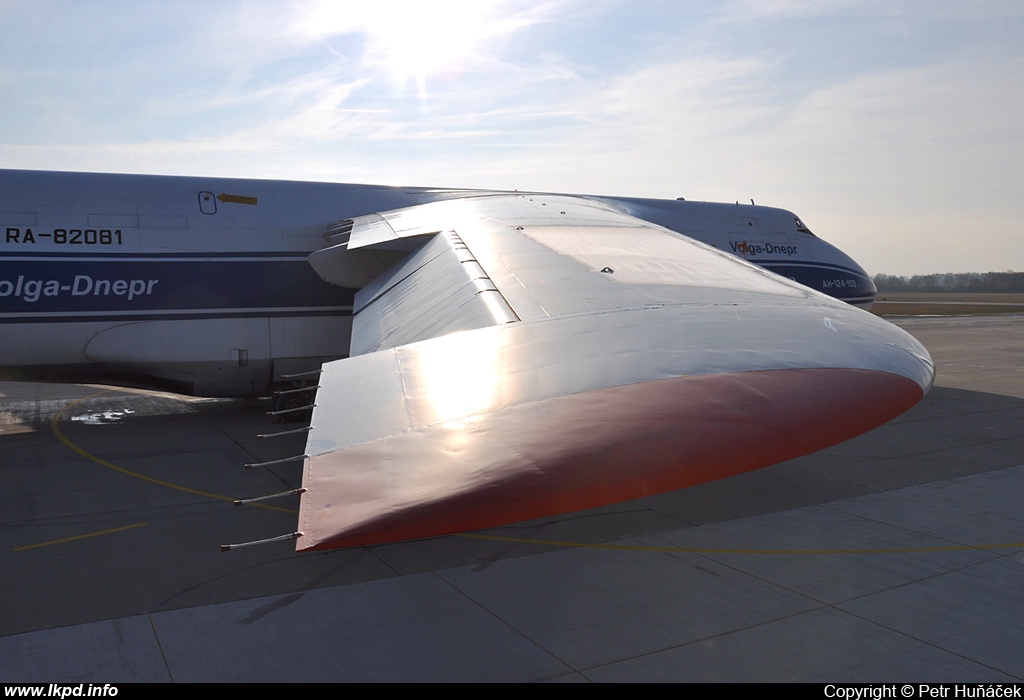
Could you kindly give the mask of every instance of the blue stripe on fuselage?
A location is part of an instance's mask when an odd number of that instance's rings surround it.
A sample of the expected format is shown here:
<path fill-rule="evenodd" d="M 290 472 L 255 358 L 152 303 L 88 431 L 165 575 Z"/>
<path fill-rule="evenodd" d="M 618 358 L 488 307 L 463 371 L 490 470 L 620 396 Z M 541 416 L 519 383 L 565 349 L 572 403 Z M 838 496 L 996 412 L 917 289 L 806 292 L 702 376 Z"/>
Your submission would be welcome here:
<path fill-rule="evenodd" d="M 252 252 L 248 253 L 178 253 L 134 255 L 87 254 L 71 256 L 64 254 L 5 254 L 0 260 L 0 323 L 61 322 L 92 320 L 119 321 L 161 319 L 349 314 L 355 290 L 339 288 L 323 281 L 308 264 L 304 253 Z M 787 261 L 757 261 L 759 266 L 839 299 L 861 302 L 873 300 L 876 290 L 870 279 L 861 272 L 835 264 Z"/>
<path fill-rule="evenodd" d="M 75 321 L 91 314 L 114 321 L 121 316 L 135 320 L 147 314 L 160 316 L 190 314 L 206 317 L 219 313 L 229 315 L 308 315 L 304 312 L 333 312 L 352 306 L 354 291 L 325 283 L 307 263 L 305 254 L 250 253 L 245 255 L 182 255 L 6 256 L 0 259 L 0 322 L 50 321 Z"/>
<path fill-rule="evenodd" d="M 866 303 L 875 300 L 876 288 L 872 281 L 861 271 L 834 264 L 808 262 L 804 263 L 787 261 L 783 262 L 757 261 L 756 264 L 776 274 L 793 280 L 810 288 L 841 300 L 857 303 Z"/>

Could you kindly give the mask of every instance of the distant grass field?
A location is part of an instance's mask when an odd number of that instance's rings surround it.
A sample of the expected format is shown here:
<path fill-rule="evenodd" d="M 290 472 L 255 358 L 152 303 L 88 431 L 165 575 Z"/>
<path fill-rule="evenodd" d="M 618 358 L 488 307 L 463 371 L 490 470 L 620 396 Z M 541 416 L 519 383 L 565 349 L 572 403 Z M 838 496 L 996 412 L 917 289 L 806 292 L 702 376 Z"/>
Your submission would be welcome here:
<path fill-rule="evenodd" d="M 933 293 L 879 293 L 871 312 L 884 317 L 909 316 L 949 316 L 972 315 L 1013 314 L 1024 314 L 1024 293 Z"/>

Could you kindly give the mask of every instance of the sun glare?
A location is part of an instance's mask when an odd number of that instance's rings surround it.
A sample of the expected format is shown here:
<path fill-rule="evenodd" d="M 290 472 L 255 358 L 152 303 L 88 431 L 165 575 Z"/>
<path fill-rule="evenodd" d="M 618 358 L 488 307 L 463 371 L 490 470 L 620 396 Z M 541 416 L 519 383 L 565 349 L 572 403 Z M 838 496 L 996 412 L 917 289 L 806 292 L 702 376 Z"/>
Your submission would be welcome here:
<path fill-rule="evenodd" d="M 474 3 L 452 2 L 446 7 L 439 7 L 431 3 L 416 3 L 399 16 L 379 17 L 370 30 L 386 56 L 389 67 L 401 79 L 414 74 L 417 79 L 444 71 L 460 68 L 460 64 L 473 58 L 473 53 L 483 35 L 486 6 Z"/>
<path fill-rule="evenodd" d="M 488 58 L 498 38 L 532 22 L 523 15 L 517 15 L 511 6 L 492 0 L 437 0 L 430 2 L 403 0 L 384 1 L 351 5 L 326 2 L 318 6 L 302 21 L 303 31 L 318 36 L 334 36 L 363 31 L 366 37 L 365 52 L 361 59 L 362 68 L 390 73 L 397 86 L 403 91 L 411 80 L 421 98 L 426 96 L 428 79 L 455 75 Z"/>

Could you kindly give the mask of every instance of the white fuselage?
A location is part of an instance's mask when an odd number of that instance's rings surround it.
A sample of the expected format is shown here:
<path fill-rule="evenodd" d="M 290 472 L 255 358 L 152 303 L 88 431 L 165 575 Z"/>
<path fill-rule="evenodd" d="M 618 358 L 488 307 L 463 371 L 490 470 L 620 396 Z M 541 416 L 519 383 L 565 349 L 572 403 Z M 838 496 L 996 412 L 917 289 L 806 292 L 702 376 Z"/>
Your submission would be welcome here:
<path fill-rule="evenodd" d="M 310 370 L 349 354 L 353 290 L 323 281 L 306 261 L 309 254 L 323 248 L 326 228 L 345 218 L 477 194 L 472 191 L 274 181 L 0 170 L 0 375 L 7 378 L 106 382 L 164 387 L 204 396 L 257 396 L 289 374 Z M 771 207 L 593 196 L 632 215 L 692 237 L 830 295 L 858 305 L 871 305 L 875 289 L 864 271 L 845 254 L 807 231 L 792 213 Z"/>

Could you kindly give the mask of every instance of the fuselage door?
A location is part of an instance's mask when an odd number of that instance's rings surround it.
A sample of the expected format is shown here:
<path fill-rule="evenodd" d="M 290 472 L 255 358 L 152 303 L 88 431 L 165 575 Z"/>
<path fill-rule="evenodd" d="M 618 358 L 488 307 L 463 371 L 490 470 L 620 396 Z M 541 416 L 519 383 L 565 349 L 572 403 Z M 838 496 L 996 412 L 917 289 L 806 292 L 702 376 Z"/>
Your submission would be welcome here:
<path fill-rule="evenodd" d="M 217 199 L 213 192 L 207 191 L 203 191 L 198 193 L 199 206 L 202 213 L 209 215 L 216 214 L 217 210 Z"/>

